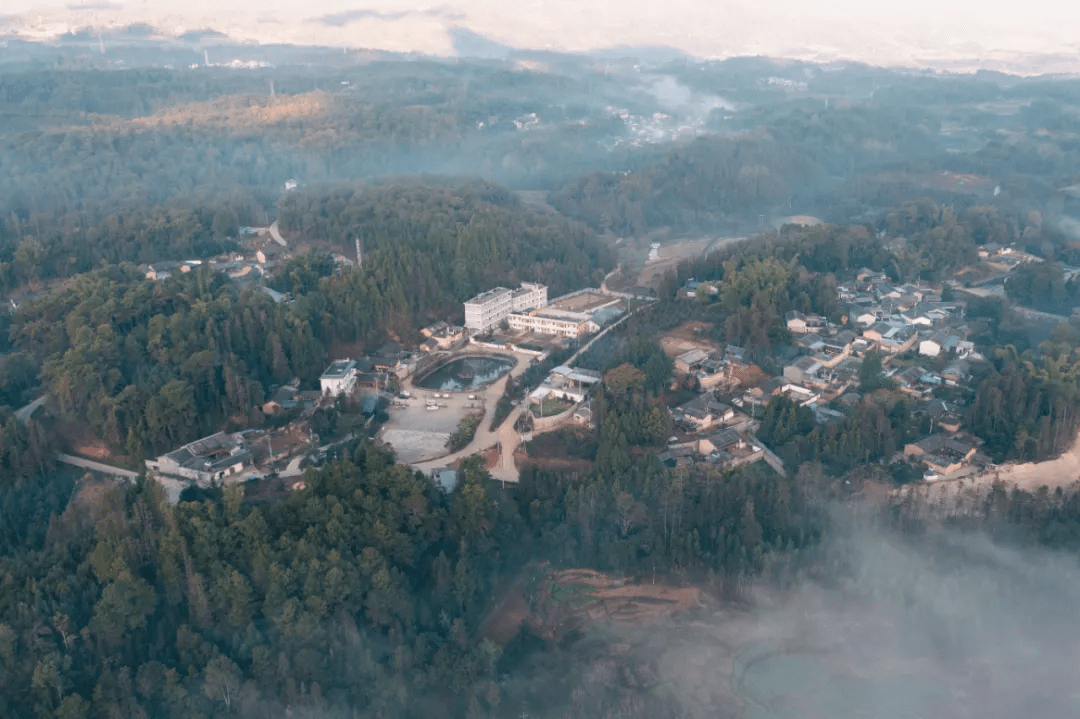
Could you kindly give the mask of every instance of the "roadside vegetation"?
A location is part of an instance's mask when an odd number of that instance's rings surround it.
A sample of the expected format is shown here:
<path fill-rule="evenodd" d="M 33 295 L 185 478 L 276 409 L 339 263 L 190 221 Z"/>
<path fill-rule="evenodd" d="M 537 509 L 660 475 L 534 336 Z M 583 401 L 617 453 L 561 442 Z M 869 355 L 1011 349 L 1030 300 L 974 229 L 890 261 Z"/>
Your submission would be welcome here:
<path fill-rule="evenodd" d="M 474 437 L 482 419 L 482 413 L 471 413 L 461 420 L 455 430 L 447 439 L 446 446 L 451 452 L 456 452 L 467 447 Z"/>

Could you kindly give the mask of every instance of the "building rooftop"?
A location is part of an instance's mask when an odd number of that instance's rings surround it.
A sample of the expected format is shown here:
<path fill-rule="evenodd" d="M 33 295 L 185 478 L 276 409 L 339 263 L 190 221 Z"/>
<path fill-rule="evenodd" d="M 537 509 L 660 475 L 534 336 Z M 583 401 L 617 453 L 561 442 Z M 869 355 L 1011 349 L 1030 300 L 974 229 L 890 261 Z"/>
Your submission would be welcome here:
<path fill-rule="evenodd" d="M 690 366 L 695 365 L 707 359 L 708 357 L 708 352 L 699 348 L 695 348 L 679 355 L 676 359 Z"/>
<path fill-rule="evenodd" d="M 344 360 L 338 360 L 332 363 L 324 372 L 320 377 L 326 379 L 342 379 L 346 377 L 350 370 L 356 369 L 356 362 L 353 360 L 346 359 Z"/>
<path fill-rule="evenodd" d="M 478 304 L 486 302 L 496 297 L 503 295 L 510 295 L 513 293 L 508 288 L 502 287 L 496 287 L 480 293 L 473 298 L 465 302 L 464 304 Z"/>
<path fill-rule="evenodd" d="M 251 454 L 243 441 L 231 435 L 220 432 L 186 445 L 166 454 L 166 457 L 177 465 L 189 469 L 212 473 L 240 462 L 246 462 L 251 458 Z"/>

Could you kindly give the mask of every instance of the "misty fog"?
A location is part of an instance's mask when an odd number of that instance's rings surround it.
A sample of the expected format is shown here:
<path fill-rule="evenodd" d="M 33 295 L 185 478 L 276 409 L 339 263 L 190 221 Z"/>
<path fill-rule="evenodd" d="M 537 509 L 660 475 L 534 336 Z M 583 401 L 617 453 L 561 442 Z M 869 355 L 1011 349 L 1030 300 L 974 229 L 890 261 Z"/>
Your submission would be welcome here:
<path fill-rule="evenodd" d="M 686 616 L 649 626 L 608 628 L 616 658 L 605 655 L 575 670 L 581 677 L 578 690 L 596 698 L 593 709 L 610 717 L 634 683 L 627 676 L 648 676 L 654 682 L 653 695 L 671 697 L 678 708 L 667 707 L 671 716 L 770 719 L 909 719 L 939 717 L 982 719 L 1060 719 L 1080 712 L 1080 631 L 1075 612 L 1080 603 L 1080 569 L 1074 556 L 1042 551 L 998 547 L 981 537 L 941 529 L 915 540 L 864 528 L 831 544 L 822 557 L 840 579 L 828 582 L 804 581 L 785 591 L 759 584 L 743 602 L 704 605 Z M 537 661 L 532 704 L 523 705 L 531 717 L 579 716 L 586 699 L 542 695 L 543 673 L 557 671 Z M 587 656 L 588 638 L 579 651 Z"/>

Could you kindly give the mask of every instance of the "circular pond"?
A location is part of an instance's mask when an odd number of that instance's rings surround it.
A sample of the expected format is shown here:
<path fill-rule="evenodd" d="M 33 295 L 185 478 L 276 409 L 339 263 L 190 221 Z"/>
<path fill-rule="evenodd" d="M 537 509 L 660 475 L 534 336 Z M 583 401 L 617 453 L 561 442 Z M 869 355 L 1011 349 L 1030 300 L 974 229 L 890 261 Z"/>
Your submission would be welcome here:
<path fill-rule="evenodd" d="M 510 359 L 497 356 L 468 356 L 455 359 L 438 367 L 415 383 L 417 387 L 430 390 L 465 391 L 482 389 L 509 372 L 515 363 Z"/>

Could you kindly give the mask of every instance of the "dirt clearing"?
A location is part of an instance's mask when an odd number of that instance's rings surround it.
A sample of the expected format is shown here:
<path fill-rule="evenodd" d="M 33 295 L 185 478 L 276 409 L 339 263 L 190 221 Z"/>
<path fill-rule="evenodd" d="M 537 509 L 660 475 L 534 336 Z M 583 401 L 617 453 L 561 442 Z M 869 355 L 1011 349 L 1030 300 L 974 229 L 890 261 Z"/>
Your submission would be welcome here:
<path fill-rule="evenodd" d="M 706 351 L 719 351 L 723 349 L 720 345 L 709 337 L 714 329 L 714 324 L 698 321 L 688 321 L 660 336 L 659 341 L 666 354 L 674 357 L 694 349 L 702 349 Z"/>
<path fill-rule="evenodd" d="M 942 480 L 900 488 L 893 492 L 898 496 L 912 491 L 931 505 L 937 505 L 949 508 L 964 500 L 974 500 L 985 496 L 996 483 L 1000 482 L 1008 488 L 1015 487 L 1027 492 L 1034 492 L 1046 485 L 1051 491 L 1080 484 L 1080 435 L 1071 448 L 1056 459 L 1038 463 L 1009 463 L 991 468 L 981 473 L 953 480 Z"/>

